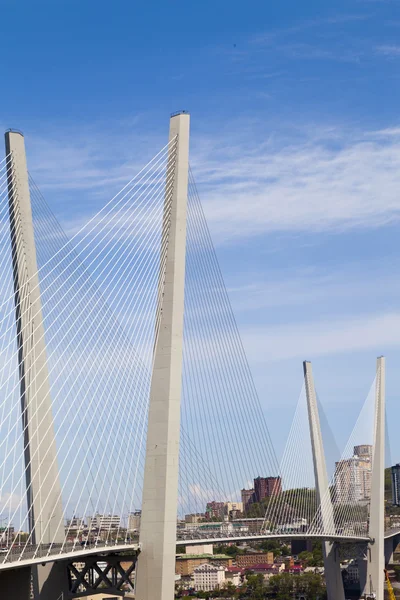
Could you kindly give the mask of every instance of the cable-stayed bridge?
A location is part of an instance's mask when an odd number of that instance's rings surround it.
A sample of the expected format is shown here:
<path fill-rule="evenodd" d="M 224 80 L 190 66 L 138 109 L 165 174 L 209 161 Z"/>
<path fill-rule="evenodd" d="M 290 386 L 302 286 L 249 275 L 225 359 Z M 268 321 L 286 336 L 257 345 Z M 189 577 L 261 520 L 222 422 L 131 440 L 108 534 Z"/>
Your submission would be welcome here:
<path fill-rule="evenodd" d="M 3 520 L 0 562 L 0 588 L 19 598 L 28 598 L 32 587 L 36 598 L 71 598 L 108 589 L 116 593 L 132 582 L 135 563 L 137 600 L 173 600 L 176 545 L 271 539 L 322 539 L 328 598 L 344 599 L 339 558 L 340 544 L 358 544 L 364 551 L 363 587 L 383 598 L 383 570 L 400 530 L 384 528 L 385 407 L 385 360 L 378 358 L 376 377 L 361 414 L 342 456 L 337 456 L 334 473 L 328 469 L 321 423 L 321 407 L 315 390 L 311 364 L 304 362 L 304 385 L 281 465 L 277 460 L 222 277 L 189 162 L 189 114 L 181 113 L 171 116 L 169 142 L 83 226 L 74 224 L 67 237 L 28 171 L 22 134 L 12 131 L 6 132 L 6 155 L 0 165 L 0 390 L 0 509 Z M 210 519 L 189 530 L 179 525 L 185 514 L 203 514 L 206 504 L 238 503 L 241 494 L 259 474 L 273 477 L 276 485 L 268 498 L 256 498 L 237 515 L 217 523 Z M 140 537 L 129 522 L 137 508 L 141 508 Z M 353 447 L 368 448 L 365 457 L 352 456 Z M 132 566 L 125 568 L 128 555 Z"/>

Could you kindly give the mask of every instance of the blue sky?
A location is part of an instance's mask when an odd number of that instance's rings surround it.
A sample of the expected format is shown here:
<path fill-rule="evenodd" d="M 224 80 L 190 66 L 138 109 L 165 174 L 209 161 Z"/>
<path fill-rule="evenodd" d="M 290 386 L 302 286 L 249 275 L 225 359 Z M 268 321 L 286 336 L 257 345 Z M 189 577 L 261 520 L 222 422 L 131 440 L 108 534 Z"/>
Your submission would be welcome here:
<path fill-rule="evenodd" d="M 0 99 L 0 125 L 25 131 L 31 172 L 67 232 L 73 233 L 118 190 L 166 141 L 169 113 L 184 107 L 192 113 L 192 165 L 223 271 L 277 451 L 281 453 L 301 387 L 303 359 L 313 360 L 318 391 L 340 446 L 344 445 L 373 379 L 377 354 L 387 355 L 387 399 L 393 461 L 400 461 L 400 446 L 396 425 L 400 417 L 399 401 L 400 325 L 399 243 L 400 189 L 400 10 L 398 1 L 295 2 L 225 1 L 194 3 L 151 1 L 147 3 L 90 1 L 10 2 L 0 1 L 0 33 L 2 92 Z"/>

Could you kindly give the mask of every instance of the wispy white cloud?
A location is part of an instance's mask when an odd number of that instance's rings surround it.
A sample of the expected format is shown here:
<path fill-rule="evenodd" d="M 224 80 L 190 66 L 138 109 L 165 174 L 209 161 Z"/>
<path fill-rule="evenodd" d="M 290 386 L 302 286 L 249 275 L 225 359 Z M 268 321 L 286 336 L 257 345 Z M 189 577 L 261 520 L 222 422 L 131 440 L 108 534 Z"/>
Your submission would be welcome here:
<path fill-rule="evenodd" d="M 142 133 L 140 118 L 136 117 L 114 122 L 112 128 L 108 125 L 94 122 L 82 127 L 69 129 L 49 128 L 46 132 L 26 131 L 26 139 L 29 168 L 42 189 L 94 192 L 104 190 L 117 190 L 133 176 L 154 153 L 152 149 L 160 149 L 163 145 L 161 136 Z"/>
<path fill-rule="evenodd" d="M 215 240 L 219 243 L 261 235 L 270 232 L 340 231 L 357 228 L 374 228 L 398 221 L 400 214 L 400 129 L 393 125 L 375 132 L 355 131 L 348 127 L 308 124 L 286 127 L 249 120 L 238 123 L 232 122 L 226 130 L 193 136 L 191 159 L 194 173 Z M 70 200 L 61 199 L 57 208 L 66 215 L 69 230 L 73 231 L 117 192 L 163 145 L 161 138 L 147 135 L 145 141 L 139 132 L 128 134 L 117 130 L 112 136 L 77 136 L 64 133 L 44 140 L 33 135 L 29 139 L 30 169 L 47 196 L 59 198 L 67 193 Z"/>
<path fill-rule="evenodd" d="M 329 272 L 312 269 L 281 270 L 279 279 L 275 273 L 239 273 L 240 277 L 249 283 L 229 287 L 228 291 L 236 313 L 251 313 L 258 310 L 277 307 L 290 310 L 295 306 L 298 310 L 297 314 L 301 314 L 306 305 L 312 314 L 322 307 L 325 312 L 332 311 L 336 313 L 340 308 L 346 309 L 350 314 L 350 305 L 358 307 L 364 305 L 370 296 L 373 288 L 373 299 L 376 305 L 391 298 L 394 302 L 400 298 L 400 282 L 392 273 L 382 272 L 382 265 L 376 265 L 369 261 L 368 270 L 361 269 L 359 265 L 354 265 L 350 268 L 342 267 L 340 271 L 329 268 Z"/>
<path fill-rule="evenodd" d="M 340 354 L 371 349 L 381 352 L 387 348 L 400 347 L 400 313 L 396 312 L 365 314 L 355 318 L 341 318 L 317 321 L 311 320 L 307 322 L 290 325 L 242 328 L 242 335 L 247 353 L 251 361 L 254 365 L 268 361 L 286 360 L 290 358 L 307 359 L 313 359 L 318 356 Z"/>
<path fill-rule="evenodd" d="M 378 130 L 371 132 L 372 135 L 379 136 L 387 137 L 388 136 L 393 136 L 400 137 L 400 127 L 391 127 L 380 130 Z"/>
<path fill-rule="evenodd" d="M 241 139 L 210 140 L 194 157 L 194 174 L 200 184 L 206 212 L 216 239 L 227 240 L 247 237 L 273 231 L 341 231 L 352 228 L 378 227 L 398 220 L 400 215 L 400 199 L 398 192 L 400 181 L 400 142 L 391 130 L 385 135 L 376 136 L 337 128 L 309 128 L 308 132 L 295 131 L 292 140 L 266 134 L 260 142 L 261 131 L 257 133 L 255 124 L 253 131 Z"/>
<path fill-rule="evenodd" d="M 305 20 L 295 25 L 270 31 L 254 36 L 252 40 L 253 44 L 263 45 L 271 43 L 277 39 L 285 37 L 312 29 L 319 29 L 325 25 L 337 25 L 360 21 L 364 21 L 370 18 L 370 15 L 366 14 L 338 14 L 328 17 Z"/>
<path fill-rule="evenodd" d="M 390 58 L 399 57 L 400 57 L 400 45 L 389 44 L 386 44 L 378 46 L 377 47 L 376 49 L 378 53 Z"/>

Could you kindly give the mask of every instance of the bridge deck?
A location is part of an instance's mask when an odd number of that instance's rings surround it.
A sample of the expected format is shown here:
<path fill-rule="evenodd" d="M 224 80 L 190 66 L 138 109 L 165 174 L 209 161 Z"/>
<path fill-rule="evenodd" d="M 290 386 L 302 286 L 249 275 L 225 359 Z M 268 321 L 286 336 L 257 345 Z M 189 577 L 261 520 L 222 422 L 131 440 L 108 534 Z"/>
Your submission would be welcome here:
<path fill-rule="evenodd" d="M 137 542 L 124 544 L 102 546 L 98 545 L 88 546 L 65 546 L 61 552 L 59 547 L 50 548 L 31 546 L 26 548 L 22 557 L 19 548 L 13 549 L 0 565 L 0 570 L 12 569 L 62 560 L 78 560 L 88 555 L 101 554 L 107 555 L 130 551 L 140 551 L 140 544 Z M 371 538 L 363 536 L 324 535 L 302 533 L 294 534 L 264 534 L 251 533 L 241 534 L 235 533 L 231 535 L 216 535 L 205 538 L 192 534 L 187 537 L 179 537 L 175 544 L 189 546 L 208 544 L 224 544 L 234 542 L 245 542 L 271 539 L 275 540 L 308 539 L 322 539 L 334 542 L 349 543 L 363 543 L 372 542 Z M 400 534 L 400 528 L 385 530 L 385 538 L 393 537 Z"/>

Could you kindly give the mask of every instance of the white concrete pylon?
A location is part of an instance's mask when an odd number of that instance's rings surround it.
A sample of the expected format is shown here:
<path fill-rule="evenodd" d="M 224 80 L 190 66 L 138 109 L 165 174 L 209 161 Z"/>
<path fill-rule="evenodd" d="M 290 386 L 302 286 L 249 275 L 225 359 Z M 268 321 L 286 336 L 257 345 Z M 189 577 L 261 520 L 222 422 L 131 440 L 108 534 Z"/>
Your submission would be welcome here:
<path fill-rule="evenodd" d="M 24 138 L 20 132 L 7 131 L 5 135 L 6 155 L 10 157 L 10 168 L 8 172 L 8 190 L 15 301 L 22 420 L 24 431 L 25 461 L 29 522 L 32 543 L 61 543 L 64 539 L 64 529 L 60 482 L 59 477 L 47 361 L 35 245 Z"/>
<path fill-rule="evenodd" d="M 173 189 L 170 209 L 165 202 L 165 210 L 169 211 L 170 225 L 163 288 L 160 323 L 155 347 L 150 397 L 140 533 L 141 552 L 138 559 L 135 595 L 137 600 L 173 600 L 175 583 L 176 529 L 177 514 L 180 423 L 180 408 L 182 377 L 182 365 L 186 232 L 189 154 L 189 133 L 190 117 L 186 112 L 171 117 L 169 139 L 176 139 L 176 147 L 171 147 L 169 161 L 175 160 Z"/>
<path fill-rule="evenodd" d="M 371 494 L 369 528 L 369 535 L 373 542 L 369 548 L 368 557 L 366 593 L 375 592 L 377 600 L 384 600 L 384 585 L 385 579 L 384 575 L 385 559 L 384 522 L 384 512 L 385 508 L 384 497 L 385 465 L 385 358 L 381 356 L 377 358 L 375 400 L 375 421 L 373 454 L 372 463 Z"/>
<path fill-rule="evenodd" d="M 311 362 L 304 361 L 303 366 L 309 423 L 316 489 L 317 503 L 320 507 L 321 513 L 320 517 L 323 530 L 327 533 L 335 533 L 334 516 L 329 487 L 329 483 L 322 437 L 317 399 L 315 389 Z M 324 562 L 324 572 L 325 576 L 328 600 L 345 600 L 344 590 L 339 558 L 335 543 L 325 541 L 322 542 Z"/>

